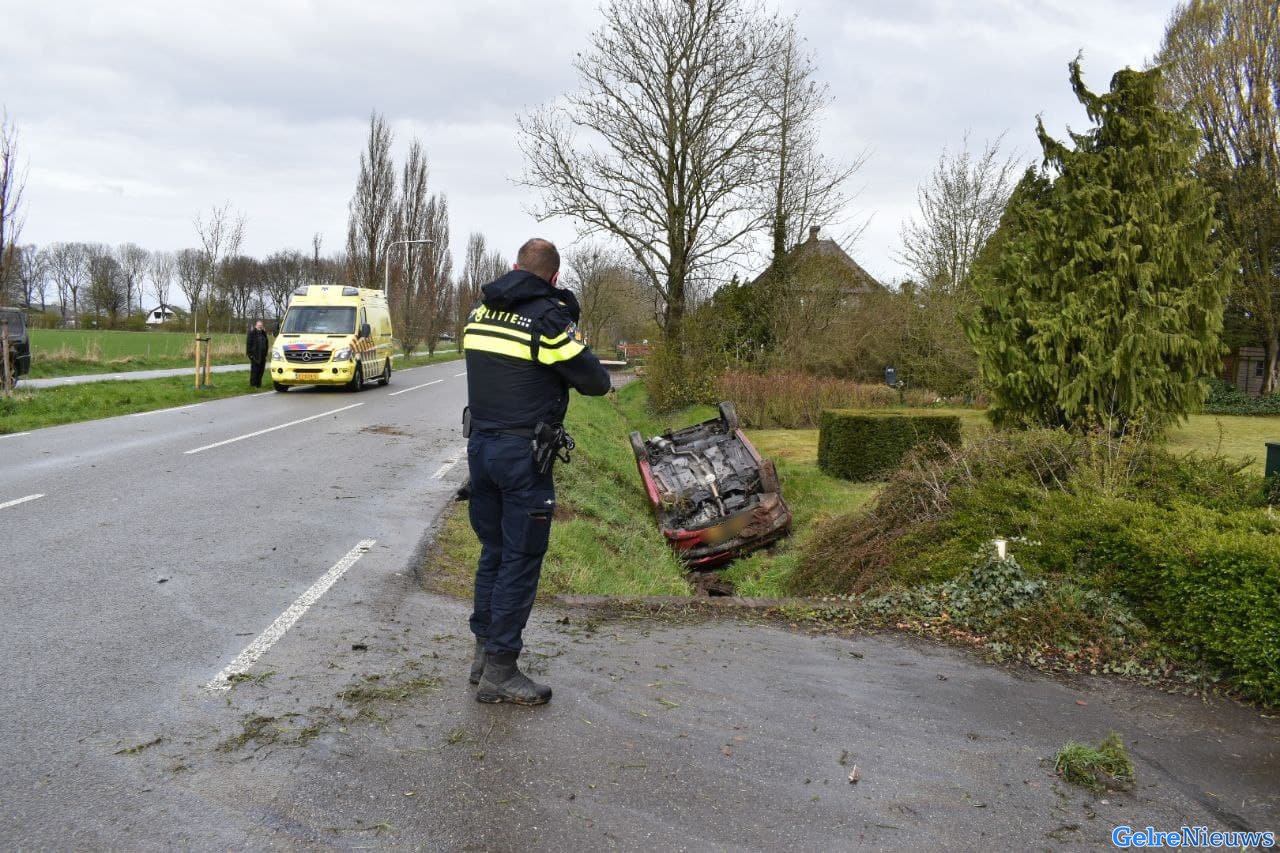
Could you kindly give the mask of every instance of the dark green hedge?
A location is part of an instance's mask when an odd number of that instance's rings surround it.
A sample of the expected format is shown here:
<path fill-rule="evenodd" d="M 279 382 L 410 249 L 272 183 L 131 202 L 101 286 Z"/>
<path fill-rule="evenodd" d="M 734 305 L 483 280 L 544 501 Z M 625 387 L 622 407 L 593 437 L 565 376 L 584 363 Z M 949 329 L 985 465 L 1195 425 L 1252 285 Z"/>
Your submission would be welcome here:
<path fill-rule="evenodd" d="M 939 440 L 956 447 L 960 445 L 960 420 L 957 416 L 898 412 L 872 413 L 849 410 L 824 410 L 821 416 L 818 455 L 819 468 L 830 475 L 846 479 L 864 481 L 882 478 L 898 466 L 907 452 L 917 445 Z"/>
<path fill-rule="evenodd" d="M 1059 494 L 1052 496 L 1040 510 L 1047 522 L 1034 533 L 1062 542 L 1074 539 L 1073 568 L 1091 574 L 1098 583 L 1123 594 L 1146 624 L 1177 645 L 1188 658 L 1205 661 L 1222 670 L 1241 691 L 1273 706 L 1280 705 L 1280 534 L 1275 520 L 1262 509 L 1243 509 L 1224 514 L 1179 501 L 1164 509 L 1148 502 Z"/>
<path fill-rule="evenodd" d="M 1202 407 L 1202 412 L 1206 414 L 1225 415 L 1280 415 L 1280 395 L 1275 394 L 1256 396 L 1248 395 L 1222 380 L 1214 378 L 1209 381 L 1209 392 Z"/>

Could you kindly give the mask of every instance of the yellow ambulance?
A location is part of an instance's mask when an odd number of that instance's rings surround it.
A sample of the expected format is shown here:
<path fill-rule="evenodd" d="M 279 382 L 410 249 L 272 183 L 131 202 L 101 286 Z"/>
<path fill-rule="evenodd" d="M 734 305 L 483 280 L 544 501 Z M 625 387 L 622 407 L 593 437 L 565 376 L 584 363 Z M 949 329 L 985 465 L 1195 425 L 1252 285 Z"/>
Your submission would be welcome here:
<path fill-rule="evenodd" d="M 270 374 L 275 391 L 282 392 L 299 385 L 341 385 L 358 392 L 369 381 L 385 386 L 390 380 L 394 346 L 391 319 L 384 291 L 337 285 L 310 285 L 297 288 L 293 293 L 271 353 Z"/>

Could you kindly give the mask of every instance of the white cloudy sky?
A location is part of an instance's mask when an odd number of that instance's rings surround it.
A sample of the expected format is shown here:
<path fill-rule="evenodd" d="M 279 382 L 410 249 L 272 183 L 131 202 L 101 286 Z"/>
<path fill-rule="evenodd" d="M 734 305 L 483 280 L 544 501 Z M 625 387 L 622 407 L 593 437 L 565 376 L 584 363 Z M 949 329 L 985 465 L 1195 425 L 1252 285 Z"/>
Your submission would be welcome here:
<path fill-rule="evenodd" d="M 449 195 L 454 255 L 459 261 L 468 231 L 480 230 L 509 255 L 533 232 L 569 245 L 577 236 L 571 221 L 536 222 L 527 211 L 534 199 L 511 181 L 523 168 L 514 133 L 514 116 L 576 87 L 570 62 L 598 21 L 598 0 L 543 0 L 537 5 L 506 0 L 334 2 L 300 0 L 200 3 L 142 0 L 124 3 L 0 0 L 5 48 L 0 54 L 0 101 L 20 127 L 22 149 L 29 162 L 25 241 L 133 241 L 154 249 L 177 249 L 194 242 L 193 214 L 228 200 L 248 217 L 245 251 L 261 256 L 280 247 L 308 248 L 314 231 L 324 234 L 326 251 L 343 247 L 347 208 L 370 110 L 383 111 L 394 129 L 398 155 L 417 134 L 429 149 L 432 188 Z M 976 143 L 1007 131 L 1006 147 L 1030 159 L 1037 153 L 1033 130 L 1037 112 L 1055 132 L 1086 122 L 1066 83 L 1066 63 L 1083 49 L 1087 81 L 1097 90 L 1124 64 L 1139 66 L 1155 51 L 1174 0 L 775 0 L 781 10 L 795 13 L 835 99 L 825 125 L 823 146 L 836 157 L 870 150 L 848 218 L 872 217 L 854 254 L 870 272 L 887 281 L 905 274 L 896 258 L 901 222 L 915 210 L 915 192 L 944 146 L 957 146 L 967 129 Z"/>

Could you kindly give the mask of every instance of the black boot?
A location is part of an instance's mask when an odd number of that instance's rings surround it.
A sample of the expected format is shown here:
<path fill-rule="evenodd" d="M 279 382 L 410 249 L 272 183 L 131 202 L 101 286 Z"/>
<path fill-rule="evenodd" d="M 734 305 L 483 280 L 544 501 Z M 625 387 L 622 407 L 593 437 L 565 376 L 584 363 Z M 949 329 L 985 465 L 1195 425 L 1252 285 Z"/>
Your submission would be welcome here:
<path fill-rule="evenodd" d="M 485 639 L 477 637 L 475 641 L 475 647 L 473 660 L 470 671 L 469 679 L 469 683 L 473 685 L 479 684 L 485 667 Z"/>
<path fill-rule="evenodd" d="M 486 653 L 483 675 L 476 696 L 477 701 L 484 703 L 497 703 L 508 702 L 527 706 L 540 705 L 549 701 L 552 695 L 551 688 L 533 681 L 520 671 L 516 663 L 518 654 L 514 652 Z"/>

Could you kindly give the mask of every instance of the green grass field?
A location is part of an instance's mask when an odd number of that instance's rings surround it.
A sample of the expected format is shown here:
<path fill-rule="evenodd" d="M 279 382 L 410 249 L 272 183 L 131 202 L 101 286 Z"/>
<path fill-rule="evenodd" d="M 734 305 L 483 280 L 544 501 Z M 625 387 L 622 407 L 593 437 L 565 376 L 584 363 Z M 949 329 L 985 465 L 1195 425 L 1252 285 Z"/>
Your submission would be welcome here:
<path fill-rule="evenodd" d="M 194 373 L 194 334 L 185 332 L 74 330 L 34 330 L 30 331 L 33 358 L 30 379 L 147 370 L 191 367 Z M 246 363 L 244 352 L 245 338 L 242 334 L 213 333 L 211 363 L 217 365 Z"/>
<path fill-rule="evenodd" d="M 23 432 L 39 428 L 172 407 L 262 391 L 248 386 L 247 373 L 213 374 L 212 387 L 198 390 L 193 387 L 193 376 L 131 381 L 99 381 L 47 389 L 25 389 L 20 385 L 9 398 L 0 397 L 0 434 Z M 431 357 L 417 356 L 396 361 L 397 370 L 458 359 L 458 353 L 448 352 Z"/>
<path fill-rule="evenodd" d="M 151 331 L 143 332 L 88 330 L 34 330 L 30 331 L 33 358 L 30 378 L 40 378 L 137 370 L 160 369 L 194 366 L 194 334 L 188 333 Z M 212 364 L 240 363 L 244 361 L 244 336 L 239 334 L 213 334 Z"/>

